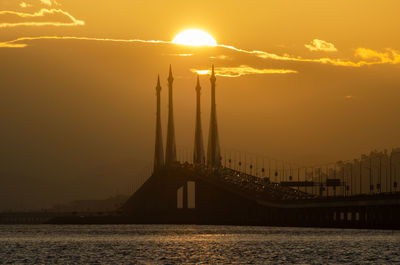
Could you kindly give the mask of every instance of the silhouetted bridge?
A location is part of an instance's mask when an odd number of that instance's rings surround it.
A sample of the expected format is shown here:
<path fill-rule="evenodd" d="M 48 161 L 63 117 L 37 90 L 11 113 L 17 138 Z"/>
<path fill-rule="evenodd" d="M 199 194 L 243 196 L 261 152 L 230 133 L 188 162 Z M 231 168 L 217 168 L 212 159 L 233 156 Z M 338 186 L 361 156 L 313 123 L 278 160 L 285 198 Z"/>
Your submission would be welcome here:
<path fill-rule="evenodd" d="M 122 210 L 127 222 L 140 223 L 185 223 L 208 224 L 260 225 L 291 226 L 336 227 L 361 228 L 387 228 L 396 229 L 400 227 L 400 197 L 398 193 L 340 197 L 322 197 L 310 194 L 275 183 L 271 183 L 269 180 L 225 168 L 209 169 L 188 164 L 182 164 L 176 163 L 174 166 L 158 171 L 127 201 Z"/>
<path fill-rule="evenodd" d="M 29 224 L 48 223 L 104 224 L 111 223 L 180 224 L 211 224 L 244 225 L 295 226 L 320 227 L 400 229 L 400 193 L 348 196 L 339 196 L 323 197 L 306 193 L 271 181 L 267 178 L 258 177 L 227 168 L 209 168 L 186 163 L 177 163 L 173 165 L 162 169 L 153 174 L 131 197 L 124 205 L 119 212 L 109 213 L 49 213 L 45 212 L 29 213 L 6 213 L 0 214 L 0 223 L 16 224 L 21 223 Z"/>
<path fill-rule="evenodd" d="M 168 78 L 169 100 L 167 141 L 164 155 L 161 121 L 161 86 L 159 77 L 157 84 L 157 107 L 154 162 L 154 173 L 134 193 L 119 211 L 111 214 L 94 216 L 86 214 L 79 215 L 55 216 L 48 222 L 55 223 L 142 223 L 213 224 L 256 225 L 328 227 L 400 229 L 400 194 L 397 190 L 397 180 L 391 156 L 389 162 L 390 174 L 386 174 L 386 193 L 382 189 L 382 160 L 379 160 L 379 182 L 375 185 L 379 193 L 374 193 L 372 160 L 369 161 L 369 194 L 364 194 L 362 172 L 365 167 L 361 160 L 358 164 L 359 172 L 359 193 L 354 192 L 353 185 L 356 179 L 352 165 L 349 178 L 344 164 L 341 171 L 326 167 L 325 174 L 319 168 L 316 175 L 313 167 L 311 174 L 305 167 L 301 176 L 301 168 L 298 168 L 296 177 L 291 167 L 287 173 L 283 167 L 279 173 L 277 166 L 271 173 L 271 166 L 267 169 L 256 167 L 253 172 L 254 165 L 240 159 L 231 165 L 233 160 L 229 157 L 229 166 L 222 164 L 217 122 L 215 93 L 216 79 L 213 66 L 211 74 L 211 111 L 207 155 L 204 150 L 200 106 L 200 83 L 198 77 L 196 88 L 197 95 L 195 140 L 192 162 L 178 162 L 176 148 L 172 93 L 174 79 L 171 67 Z M 338 177 L 338 172 L 342 172 L 342 178 Z M 341 189 L 341 194 L 337 194 L 337 189 Z"/>
<path fill-rule="evenodd" d="M 265 167 L 262 168 L 262 177 L 247 173 L 247 163 L 238 162 L 239 170 L 228 166 L 222 164 L 216 113 L 216 78 L 213 66 L 211 73 L 211 110 L 207 154 L 204 152 L 200 105 L 200 95 L 201 87 L 198 77 L 196 88 L 196 125 L 194 139 L 193 162 L 180 163 L 177 159 L 173 109 L 173 80 L 171 66 L 168 79 L 169 100 L 168 123 L 166 153 L 164 157 L 162 139 L 160 98 L 161 88 L 159 77 L 157 84 L 157 108 L 154 165 L 154 173 L 132 196 L 121 209 L 121 213 L 127 222 L 162 223 L 232 224 L 257 225 L 302 226 L 376 228 L 400 228 L 400 197 L 398 193 L 383 193 L 379 182 L 379 194 L 348 196 L 349 181 L 345 180 L 343 168 L 343 179 L 336 178 L 336 164 L 331 178 L 330 169 L 326 169 L 325 184 L 319 170 L 319 182 L 314 181 L 314 169 L 310 182 L 305 169 L 304 178 L 300 181 L 300 167 L 297 171 L 297 181 L 293 180 L 291 168 L 288 180 L 272 181 L 271 171 L 265 178 Z M 337 187 L 342 187 L 342 196 L 336 196 Z M 319 187 L 319 192 L 314 192 L 314 186 Z M 329 189 L 333 191 L 333 197 L 329 195 Z M 369 168 L 372 177 L 372 162 Z M 308 192 L 308 187 L 312 187 L 311 193 Z M 361 167 L 360 163 L 360 183 L 361 181 Z M 254 167 L 250 164 L 251 173 Z M 326 189 L 326 197 L 322 196 Z M 279 176 L 277 170 L 274 175 Z M 373 188 L 371 180 L 371 192 Z"/>

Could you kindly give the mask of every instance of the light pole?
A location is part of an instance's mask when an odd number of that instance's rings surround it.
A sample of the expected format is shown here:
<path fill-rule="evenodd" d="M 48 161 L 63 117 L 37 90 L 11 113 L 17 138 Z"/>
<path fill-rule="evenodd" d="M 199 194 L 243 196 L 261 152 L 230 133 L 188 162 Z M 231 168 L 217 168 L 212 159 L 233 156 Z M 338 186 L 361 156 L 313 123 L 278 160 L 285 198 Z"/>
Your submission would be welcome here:
<path fill-rule="evenodd" d="M 389 190 L 391 194 L 392 191 L 392 157 L 393 149 L 390 154 L 389 163 Z"/>
<path fill-rule="evenodd" d="M 272 182 L 271 169 L 271 160 L 269 157 L 268 161 L 269 167 L 268 168 L 268 172 L 269 170 L 268 176 Z"/>
<path fill-rule="evenodd" d="M 337 163 L 334 163 L 333 170 L 333 179 L 337 180 Z M 333 196 L 336 197 L 336 192 L 337 186 L 335 183 L 332 187 L 333 191 Z"/>
<path fill-rule="evenodd" d="M 329 196 L 329 188 L 327 184 L 327 180 L 329 177 L 329 165 L 326 165 L 326 194 L 328 198 Z"/>
<path fill-rule="evenodd" d="M 350 196 L 354 195 L 353 194 L 353 163 L 351 163 L 350 166 L 351 166 L 350 173 Z"/>
<path fill-rule="evenodd" d="M 374 188 L 373 184 L 372 169 L 372 158 L 370 155 L 370 164 L 369 171 L 370 175 L 369 173 L 370 177 L 370 193 L 373 193 Z"/>
<path fill-rule="evenodd" d="M 323 186 L 322 181 L 321 170 L 322 172 L 321 168 L 322 166 L 318 169 L 319 181 L 319 188 L 320 190 L 319 193 L 321 197 L 323 194 Z"/>
<path fill-rule="evenodd" d="M 246 152 L 244 155 L 244 172 L 246 175 L 247 171 L 247 165 L 246 156 Z"/>
<path fill-rule="evenodd" d="M 304 181 L 305 189 L 305 193 L 307 193 L 308 188 L 306 183 L 307 181 L 307 174 L 308 172 L 307 167 L 305 167 L 304 172 Z"/>
<path fill-rule="evenodd" d="M 314 195 L 314 168 L 312 165 L 311 170 L 311 178 L 310 182 L 311 188 L 311 194 Z"/>
<path fill-rule="evenodd" d="M 360 188 L 359 186 L 360 193 L 359 193 L 361 196 L 362 192 L 362 158 L 361 156 L 359 163 L 359 178 L 360 182 L 359 184 Z"/>
<path fill-rule="evenodd" d="M 342 176 L 343 186 L 342 190 L 343 190 L 342 194 L 345 198 L 347 190 L 347 184 L 345 172 L 346 170 L 346 164 L 344 161 L 342 169 Z"/>
<path fill-rule="evenodd" d="M 382 190 L 381 186 L 382 188 L 382 164 L 381 166 L 382 162 L 382 155 L 380 155 L 379 158 L 379 184 L 377 184 L 377 188 L 379 191 L 380 194 Z"/>
<path fill-rule="evenodd" d="M 393 179 L 391 177 L 391 181 L 393 181 L 393 185 L 392 183 L 390 183 L 391 187 L 392 187 L 392 184 L 395 192 L 397 192 L 398 184 L 397 175 L 397 171 L 398 163 L 396 163 L 395 162 L 394 167 L 392 170 L 394 176 Z M 390 165 L 393 166 L 393 165 L 394 164 Z M 392 188 L 391 190 L 392 193 Z"/>
<path fill-rule="evenodd" d="M 369 175 L 370 181 L 369 185 L 370 193 L 372 192 L 374 187 L 373 186 L 372 181 L 373 183 L 372 178 L 372 159 L 373 158 L 369 157 L 370 165 L 370 167 L 365 167 L 367 166 L 362 167 L 361 160 L 360 163 L 360 188 L 361 186 L 361 171 L 363 167 L 364 168 L 369 169 Z"/>
<path fill-rule="evenodd" d="M 298 168 L 297 177 L 297 189 L 299 192 L 299 188 L 300 174 L 300 167 Z"/>

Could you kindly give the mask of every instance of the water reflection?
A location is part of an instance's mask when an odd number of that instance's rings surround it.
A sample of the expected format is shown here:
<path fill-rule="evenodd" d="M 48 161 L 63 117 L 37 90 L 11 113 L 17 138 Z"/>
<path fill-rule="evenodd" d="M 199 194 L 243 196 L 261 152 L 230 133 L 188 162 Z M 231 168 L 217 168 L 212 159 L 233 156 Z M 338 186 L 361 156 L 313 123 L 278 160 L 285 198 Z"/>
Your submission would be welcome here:
<path fill-rule="evenodd" d="M 353 262 L 367 264 L 399 263 L 400 259 L 397 252 L 400 245 L 400 232 L 394 231 L 351 230 L 327 229 L 295 228 L 244 227 L 226 226 L 192 226 L 156 225 L 111 225 L 99 226 L 0 226 L 0 263 L 45 263 L 49 264 L 62 263 L 115 263 L 135 264 L 218 263 L 222 264 L 309 263 L 342 263 Z"/>

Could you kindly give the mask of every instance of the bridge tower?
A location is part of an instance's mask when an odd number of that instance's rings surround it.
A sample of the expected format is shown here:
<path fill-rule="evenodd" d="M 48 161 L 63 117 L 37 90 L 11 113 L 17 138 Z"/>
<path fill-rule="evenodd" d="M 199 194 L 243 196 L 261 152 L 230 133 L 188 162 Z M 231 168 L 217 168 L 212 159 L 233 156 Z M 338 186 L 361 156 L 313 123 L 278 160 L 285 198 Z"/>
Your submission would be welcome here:
<path fill-rule="evenodd" d="M 172 73 L 172 68 L 170 64 L 168 81 L 169 95 L 169 103 L 168 124 L 167 138 L 166 149 L 166 158 L 165 158 L 167 166 L 172 164 L 177 161 L 176 152 L 175 130 L 174 125 L 173 104 L 173 83 L 174 79 Z"/>
<path fill-rule="evenodd" d="M 214 69 L 214 65 L 212 65 L 212 72 L 210 80 L 211 84 L 211 110 L 210 123 L 208 143 L 207 158 L 207 167 L 221 167 L 221 158 L 219 141 L 218 132 L 217 122 L 216 109 L 216 102 L 215 95 L 216 79 Z"/>
<path fill-rule="evenodd" d="M 194 150 L 193 159 L 193 163 L 196 165 L 200 165 L 205 164 L 205 157 L 203 141 L 202 127 L 201 120 L 200 94 L 201 88 L 199 79 L 199 75 L 197 75 L 196 95 L 196 115 L 195 136 Z"/>
<path fill-rule="evenodd" d="M 160 82 L 160 77 L 158 76 L 157 84 L 156 88 L 157 102 L 156 126 L 155 146 L 154 161 L 154 172 L 158 171 L 158 170 L 164 166 L 164 157 L 163 148 L 162 137 L 161 118 L 161 114 L 160 101 L 161 103 L 160 96 L 161 89 Z"/>

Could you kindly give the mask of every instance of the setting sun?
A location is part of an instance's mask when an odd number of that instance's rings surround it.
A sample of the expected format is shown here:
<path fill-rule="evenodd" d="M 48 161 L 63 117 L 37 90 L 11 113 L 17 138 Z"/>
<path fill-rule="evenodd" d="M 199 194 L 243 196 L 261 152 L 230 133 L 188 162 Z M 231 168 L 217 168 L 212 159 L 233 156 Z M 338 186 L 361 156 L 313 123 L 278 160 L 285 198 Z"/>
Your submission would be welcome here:
<path fill-rule="evenodd" d="M 204 31 L 196 29 L 189 29 L 179 33 L 173 40 L 172 42 L 176 44 L 192 46 L 217 46 L 217 43 L 215 39 L 208 33 Z"/>

